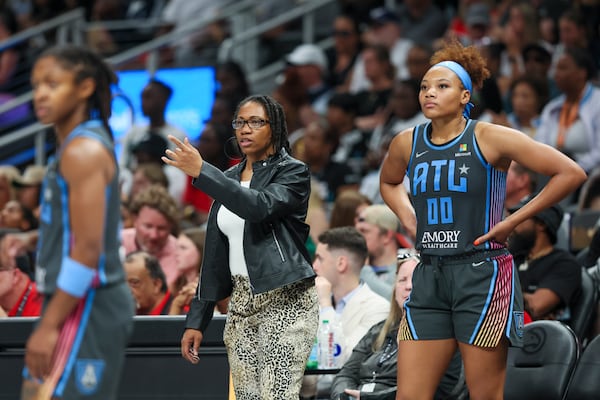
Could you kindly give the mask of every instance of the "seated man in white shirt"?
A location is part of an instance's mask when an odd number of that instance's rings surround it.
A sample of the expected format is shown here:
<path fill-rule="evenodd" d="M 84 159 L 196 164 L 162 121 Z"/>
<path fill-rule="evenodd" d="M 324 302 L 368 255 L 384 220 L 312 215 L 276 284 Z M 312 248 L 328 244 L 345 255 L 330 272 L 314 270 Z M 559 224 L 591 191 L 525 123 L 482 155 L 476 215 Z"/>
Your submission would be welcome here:
<path fill-rule="evenodd" d="M 390 303 L 382 297 L 371 290 L 368 285 L 360 280 L 360 272 L 367 259 L 368 252 L 364 237 L 353 227 L 340 227 L 330 229 L 319 235 L 313 266 L 317 275 L 316 286 L 319 300 L 321 320 L 333 321 L 341 325 L 342 337 L 340 343 L 342 350 L 340 358 L 341 365 L 348 359 L 354 347 L 373 325 L 385 319 L 389 313 Z M 329 393 L 333 375 L 319 377 L 305 377 L 301 395 L 305 397 L 314 396 L 315 391 L 319 397 Z"/>

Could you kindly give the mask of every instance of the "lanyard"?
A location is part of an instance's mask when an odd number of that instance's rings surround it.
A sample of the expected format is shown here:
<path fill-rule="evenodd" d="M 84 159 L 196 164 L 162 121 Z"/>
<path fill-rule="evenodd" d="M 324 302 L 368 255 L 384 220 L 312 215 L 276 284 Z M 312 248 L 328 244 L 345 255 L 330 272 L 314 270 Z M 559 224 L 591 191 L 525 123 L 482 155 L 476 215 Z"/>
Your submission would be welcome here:
<path fill-rule="evenodd" d="M 31 292 L 33 283 L 30 283 L 27 289 L 25 294 L 22 299 L 16 312 L 15 316 L 21 316 L 25 305 Z"/>

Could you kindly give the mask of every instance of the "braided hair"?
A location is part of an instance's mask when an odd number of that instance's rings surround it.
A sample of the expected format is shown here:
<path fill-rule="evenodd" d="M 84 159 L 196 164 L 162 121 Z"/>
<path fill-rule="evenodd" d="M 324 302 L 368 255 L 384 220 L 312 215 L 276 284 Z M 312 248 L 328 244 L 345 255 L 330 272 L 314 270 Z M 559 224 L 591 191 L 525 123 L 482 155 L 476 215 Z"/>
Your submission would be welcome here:
<path fill-rule="evenodd" d="M 50 57 L 54 58 L 67 70 L 73 71 L 75 76 L 75 82 L 79 83 L 88 78 L 94 79 L 96 86 L 95 92 L 87 99 L 87 110 L 91 118 L 95 118 L 99 117 L 102 121 L 104 126 L 112 139 L 113 135 L 108 122 L 111 114 L 111 104 L 112 98 L 111 85 L 117 84 L 118 78 L 110 66 L 97 54 L 87 48 L 73 45 L 58 45 L 50 48 L 42 53 L 39 58 Z"/>
<path fill-rule="evenodd" d="M 251 102 L 262 105 L 265 110 L 267 117 L 270 122 L 271 130 L 271 140 L 276 152 L 283 148 L 290 153 L 291 153 L 288 137 L 288 133 L 285 114 L 284 111 L 283 106 L 272 97 L 267 95 L 251 95 L 240 102 L 237 107 L 234 115 L 234 119 L 237 119 L 240 108 L 244 105 Z"/>

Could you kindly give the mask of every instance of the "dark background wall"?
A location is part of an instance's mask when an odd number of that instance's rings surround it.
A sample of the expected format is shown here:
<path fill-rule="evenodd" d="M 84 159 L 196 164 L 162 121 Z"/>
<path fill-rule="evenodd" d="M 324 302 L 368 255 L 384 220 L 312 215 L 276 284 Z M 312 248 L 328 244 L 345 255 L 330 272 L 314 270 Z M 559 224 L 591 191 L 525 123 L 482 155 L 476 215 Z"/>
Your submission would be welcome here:
<path fill-rule="evenodd" d="M 179 346 L 184 324 L 184 317 L 172 316 L 159 316 L 157 317 L 135 317 L 133 334 L 126 352 L 126 360 L 120 387 L 118 399 L 203 399 L 224 400 L 228 398 L 229 370 L 226 353 L 222 338 L 225 317 L 215 317 L 206 332 L 200 350 L 200 362 L 196 365 L 190 364 L 181 357 Z M 0 320 L 0 399 L 18 399 L 20 395 L 25 344 L 37 318 L 8 318 Z"/>

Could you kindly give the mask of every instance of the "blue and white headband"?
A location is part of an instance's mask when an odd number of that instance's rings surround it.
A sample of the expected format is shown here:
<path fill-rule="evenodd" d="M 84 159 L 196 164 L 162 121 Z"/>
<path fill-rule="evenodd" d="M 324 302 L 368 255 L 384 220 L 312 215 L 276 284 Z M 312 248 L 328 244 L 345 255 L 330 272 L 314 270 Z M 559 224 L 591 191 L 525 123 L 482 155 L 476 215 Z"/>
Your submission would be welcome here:
<path fill-rule="evenodd" d="M 452 61 L 443 61 L 434 65 L 434 67 L 439 66 L 445 67 L 449 69 L 455 73 L 459 78 L 464 88 L 472 94 L 472 82 L 469 74 L 459 63 Z M 475 104 L 470 102 L 465 105 L 463 112 L 463 115 L 466 119 L 470 118 L 470 113 Z"/>

